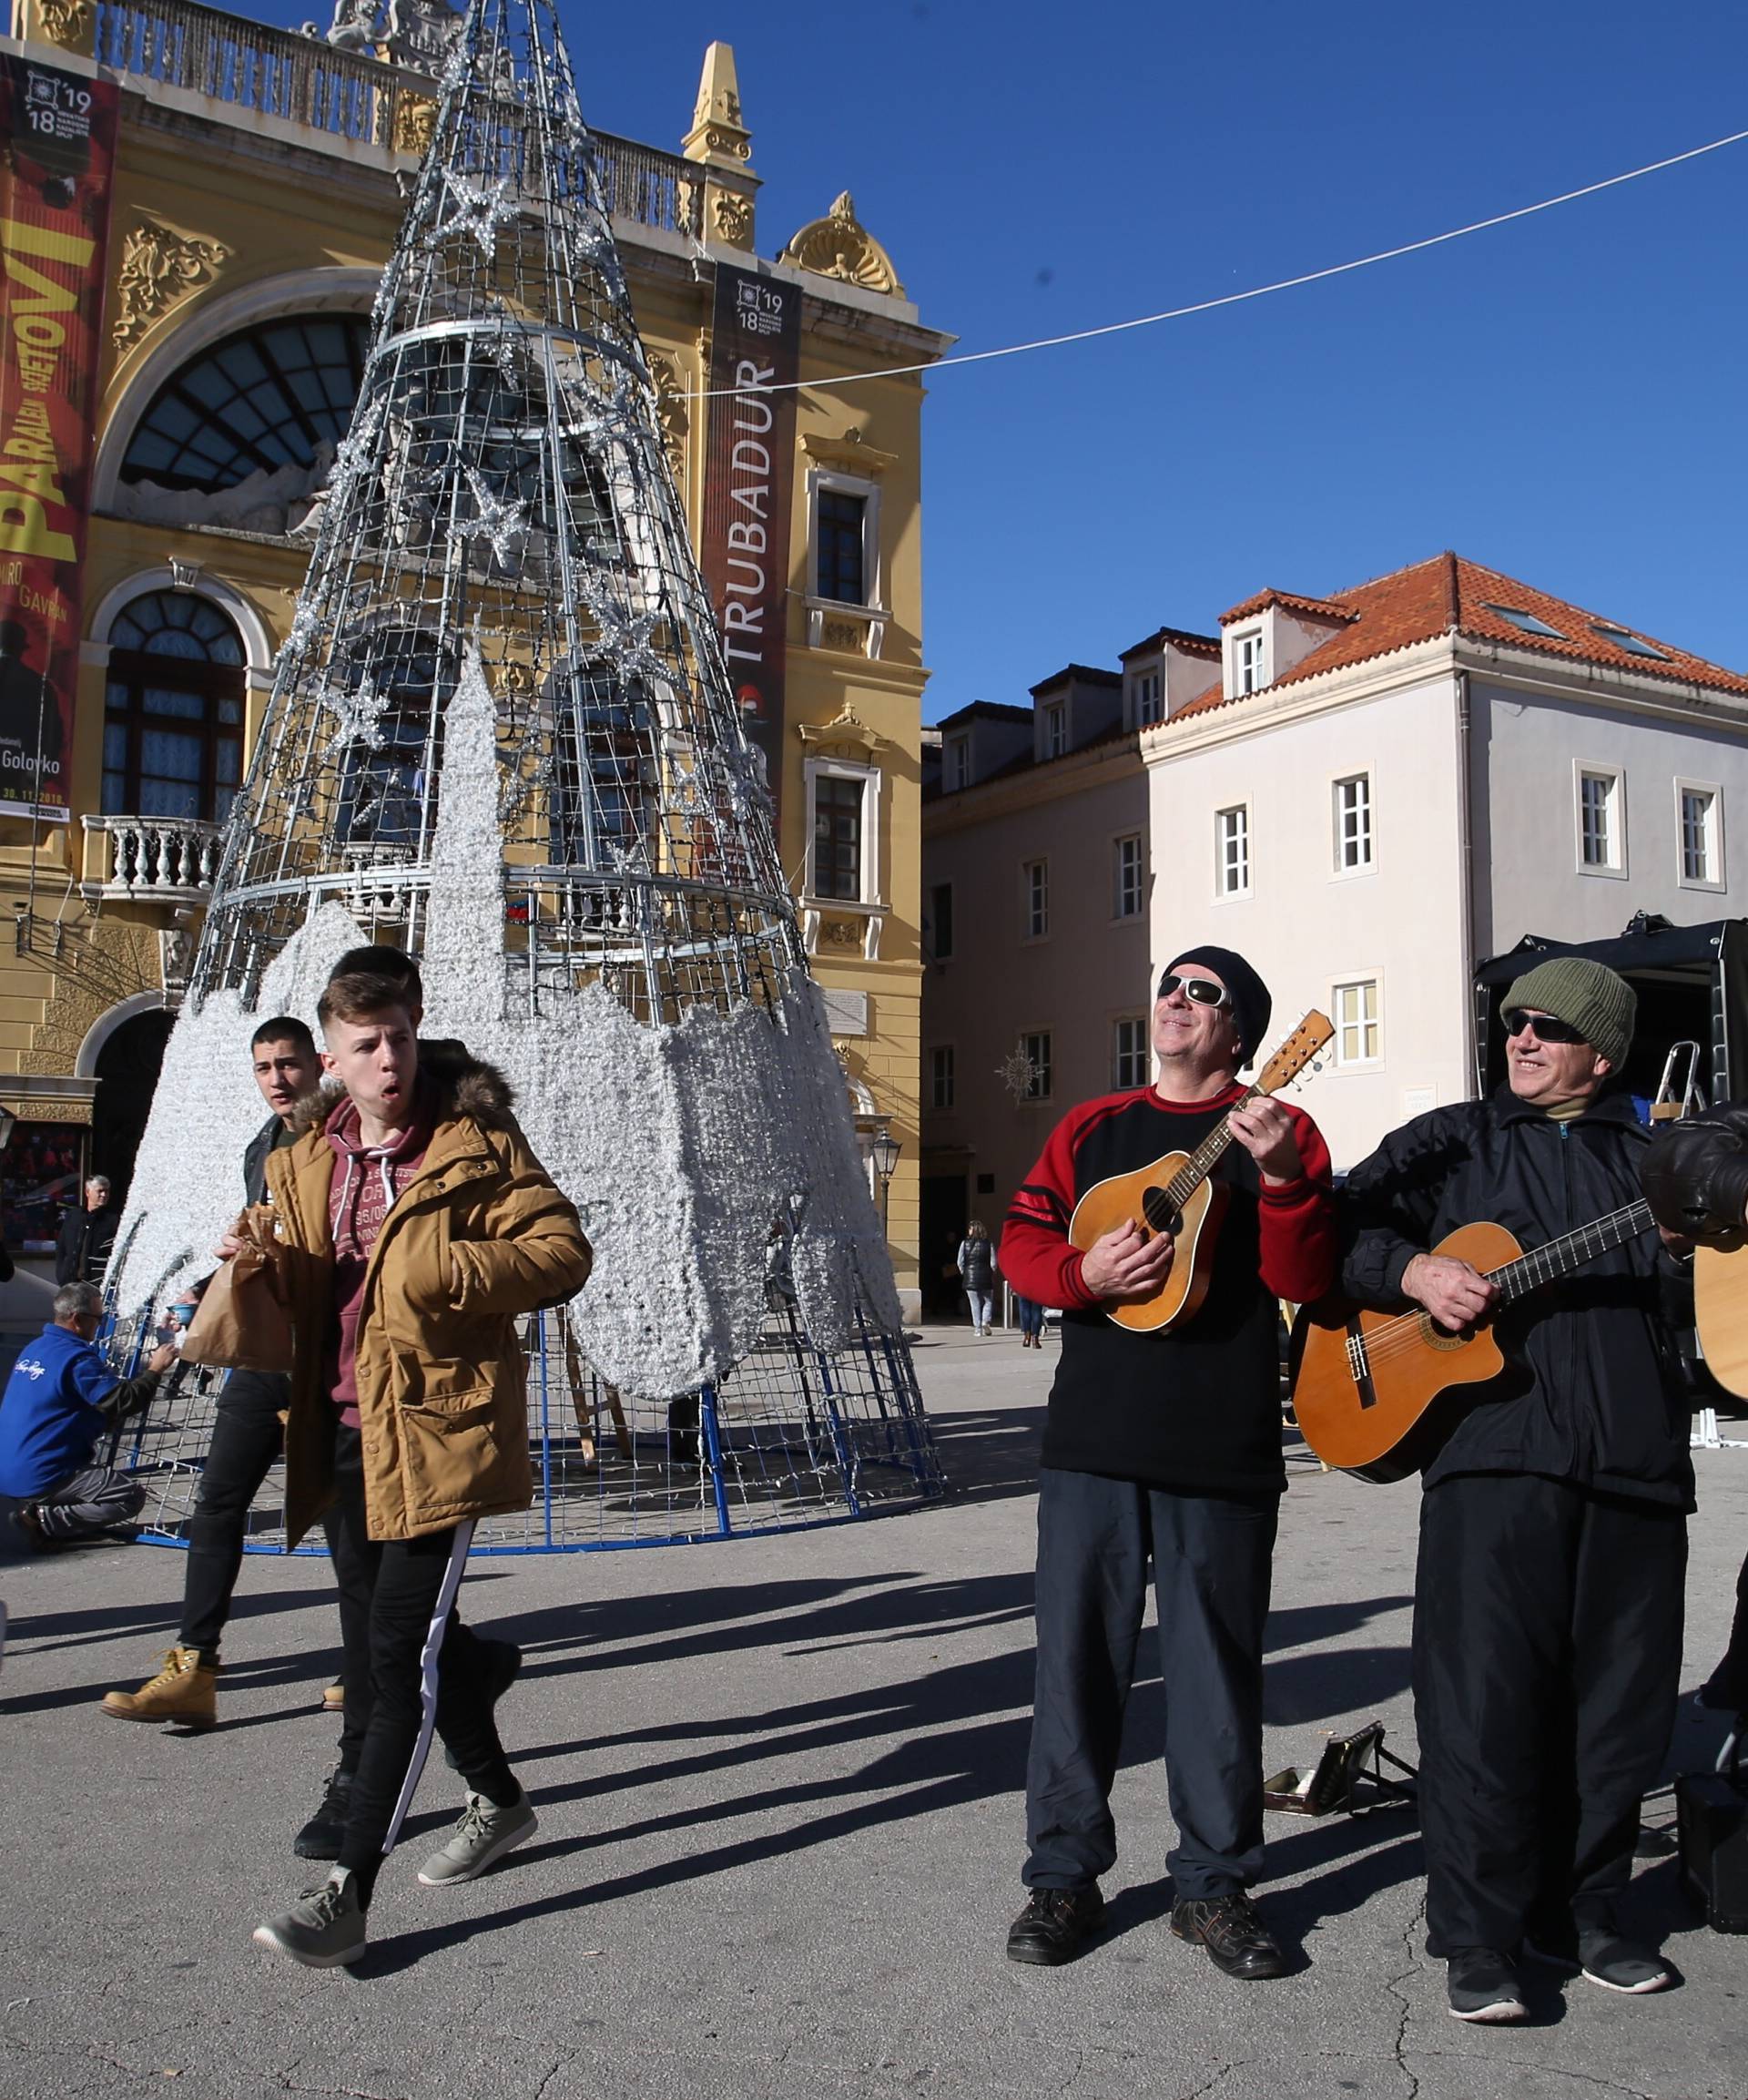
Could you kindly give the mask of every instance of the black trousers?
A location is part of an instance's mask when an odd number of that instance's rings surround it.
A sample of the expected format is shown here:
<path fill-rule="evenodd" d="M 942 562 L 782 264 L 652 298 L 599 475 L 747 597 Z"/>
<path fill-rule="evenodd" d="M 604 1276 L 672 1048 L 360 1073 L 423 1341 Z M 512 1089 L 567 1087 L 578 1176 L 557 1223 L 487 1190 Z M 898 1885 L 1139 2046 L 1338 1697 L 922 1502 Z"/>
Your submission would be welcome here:
<path fill-rule="evenodd" d="M 1034 1713 L 1027 1776 L 1028 1858 L 1022 1878 L 1029 1888 L 1082 1888 L 1112 1868 L 1118 1850 L 1110 1804 L 1152 1563 L 1166 1715 L 1164 1746 L 1169 1799 L 1179 1839 L 1167 1861 L 1179 1901 L 1236 1892 L 1259 1876 L 1263 1860 L 1262 1659 L 1279 1496 L 1232 1499 L 1170 1493 L 1133 1483 L 1047 1468 L 1040 1475 Z"/>
<path fill-rule="evenodd" d="M 1680 1510 L 1530 1474 L 1449 1477 L 1423 1493 L 1413 1646 L 1413 1681 L 1420 1749 L 1421 1819 L 1428 1865 L 1428 1952 L 1438 1957 L 1467 1946 L 1511 1953 L 1527 1931 L 1533 1938 L 1604 1917 L 1630 1877 L 1642 1796 L 1657 1778 L 1672 1730 L 1681 1668 L 1687 1524 Z"/>
<path fill-rule="evenodd" d="M 213 1433 L 188 1532 L 188 1538 L 180 1645 L 199 1650 L 204 1660 L 217 1661 L 243 1555 L 249 1510 L 264 1479 L 279 1454 L 282 1440 L 280 1412 L 289 1403 L 289 1379 L 237 1370 L 227 1376 L 217 1402 Z"/>
<path fill-rule="evenodd" d="M 365 1905 L 418 1784 L 433 1728 L 452 1753 L 468 1787 L 500 1806 L 513 1804 L 520 1793 L 495 1729 L 478 1639 L 462 1622 L 452 1602 L 471 1537 L 471 1524 L 409 1541 L 377 1542 L 368 1536 L 359 1432 L 336 1428 L 337 1500 L 329 1534 L 340 1593 L 345 1661 L 345 1725 L 340 1766 L 353 1775 L 340 1864 L 351 1870 Z"/>

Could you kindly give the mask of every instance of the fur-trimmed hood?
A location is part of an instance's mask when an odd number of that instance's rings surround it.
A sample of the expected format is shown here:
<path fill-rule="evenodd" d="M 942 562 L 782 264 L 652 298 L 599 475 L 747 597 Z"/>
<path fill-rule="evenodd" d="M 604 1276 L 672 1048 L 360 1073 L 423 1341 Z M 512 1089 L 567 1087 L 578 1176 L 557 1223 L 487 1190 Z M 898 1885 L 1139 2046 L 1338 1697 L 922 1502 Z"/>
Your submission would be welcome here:
<path fill-rule="evenodd" d="M 509 1079 L 494 1065 L 474 1057 L 458 1039 L 419 1039 L 419 1074 L 432 1079 L 438 1087 L 438 1121 L 463 1115 L 485 1129 L 503 1131 L 513 1129 L 514 1090 Z M 326 1080 L 297 1103 L 290 1124 L 294 1137 L 323 1126 L 347 1089 Z"/>

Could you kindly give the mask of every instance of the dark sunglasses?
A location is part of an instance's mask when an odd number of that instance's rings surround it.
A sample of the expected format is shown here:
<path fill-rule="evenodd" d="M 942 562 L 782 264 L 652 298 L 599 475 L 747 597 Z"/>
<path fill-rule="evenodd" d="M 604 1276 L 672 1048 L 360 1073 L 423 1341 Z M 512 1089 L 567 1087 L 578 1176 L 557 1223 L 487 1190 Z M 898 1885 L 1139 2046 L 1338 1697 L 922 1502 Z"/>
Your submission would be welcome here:
<path fill-rule="evenodd" d="M 1217 1008 L 1230 1006 L 1231 999 L 1227 989 L 1212 979 L 1169 974 L 1162 978 L 1157 996 L 1163 999 L 1174 991 L 1181 990 L 1187 1000 L 1198 1004 Z"/>
<path fill-rule="evenodd" d="M 1533 1014 L 1522 1009 L 1513 1009 L 1504 1013 L 1503 1021 L 1508 1036 L 1515 1036 L 1528 1029 L 1539 1042 L 1556 1045 L 1581 1045 L 1589 1040 L 1578 1028 L 1550 1014 Z"/>

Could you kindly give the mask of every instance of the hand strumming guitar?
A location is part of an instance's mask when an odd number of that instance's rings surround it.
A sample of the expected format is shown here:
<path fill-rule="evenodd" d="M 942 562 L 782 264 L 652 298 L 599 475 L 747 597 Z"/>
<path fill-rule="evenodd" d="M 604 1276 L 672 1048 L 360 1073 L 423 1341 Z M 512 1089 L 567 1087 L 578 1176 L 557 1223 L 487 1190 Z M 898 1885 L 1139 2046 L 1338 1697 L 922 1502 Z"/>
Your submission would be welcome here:
<path fill-rule="evenodd" d="M 1145 1300 L 1155 1294 L 1172 1268 L 1175 1244 L 1167 1233 L 1146 1234 L 1132 1220 L 1096 1239 L 1083 1256 L 1082 1275 L 1085 1287 L 1102 1299 L 1122 1301 Z"/>
<path fill-rule="evenodd" d="M 1498 1298 L 1498 1289 L 1468 1262 L 1425 1252 L 1414 1256 L 1402 1274 L 1400 1287 L 1405 1295 L 1424 1306 L 1439 1327 L 1454 1332 L 1474 1327 L 1484 1320 Z"/>

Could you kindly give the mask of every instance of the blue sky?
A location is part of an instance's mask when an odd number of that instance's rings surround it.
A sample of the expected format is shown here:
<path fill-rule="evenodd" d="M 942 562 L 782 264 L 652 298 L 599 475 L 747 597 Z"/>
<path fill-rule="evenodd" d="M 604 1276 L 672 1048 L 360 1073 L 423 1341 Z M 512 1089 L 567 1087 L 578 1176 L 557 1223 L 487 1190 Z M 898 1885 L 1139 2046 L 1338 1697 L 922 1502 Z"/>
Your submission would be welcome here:
<path fill-rule="evenodd" d="M 1748 668 L 1743 222 L 1748 217 L 1748 142 L 1595 198 L 1371 270 L 1128 336 L 934 375 L 924 414 L 927 719 L 981 697 L 1012 701 L 1068 660 L 1102 664 L 1162 623 L 1210 630 L 1224 609 L 1265 585 L 1316 593 L 1339 589 L 1448 547 L 1735 668 Z M 713 36 L 734 44 L 761 190 L 757 247 L 767 256 L 847 187 L 930 323 L 982 348 L 1144 313 L 1351 259 L 1617 173 L 1748 126 L 1748 5 L 1729 0 L 1467 0 L 1464 5 L 1102 0 L 873 0 L 848 8 L 686 0 L 611 11 L 560 0 L 587 117 L 601 127 L 673 148 L 687 127 L 702 51 Z"/>

